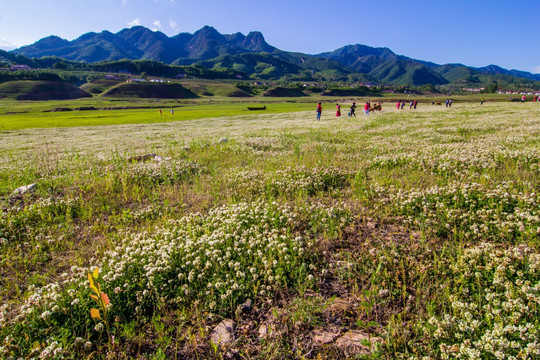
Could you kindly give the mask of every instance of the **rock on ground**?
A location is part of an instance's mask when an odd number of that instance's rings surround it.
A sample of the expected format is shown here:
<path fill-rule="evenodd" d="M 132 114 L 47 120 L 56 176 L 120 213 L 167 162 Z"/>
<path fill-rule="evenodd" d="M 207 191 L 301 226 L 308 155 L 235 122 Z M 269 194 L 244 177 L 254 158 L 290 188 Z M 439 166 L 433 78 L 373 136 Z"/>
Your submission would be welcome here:
<path fill-rule="evenodd" d="M 215 327 L 211 335 L 210 339 L 214 344 L 223 345 L 233 342 L 235 338 L 234 334 L 236 326 L 236 324 L 233 320 L 229 319 L 225 319 Z"/>
<path fill-rule="evenodd" d="M 22 195 L 28 192 L 32 192 L 36 190 L 37 184 L 33 183 L 33 184 L 22 186 L 14 190 L 13 194 L 16 195 Z"/>

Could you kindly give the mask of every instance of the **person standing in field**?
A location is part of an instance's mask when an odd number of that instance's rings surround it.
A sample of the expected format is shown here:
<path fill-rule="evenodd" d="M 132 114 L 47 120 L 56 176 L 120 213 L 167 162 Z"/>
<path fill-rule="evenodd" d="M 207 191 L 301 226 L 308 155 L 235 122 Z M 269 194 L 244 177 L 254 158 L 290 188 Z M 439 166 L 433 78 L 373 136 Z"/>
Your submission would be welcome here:
<path fill-rule="evenodd" d="M 396 104 L 396 109 L 399 110 L 401 105 L 401 103 L 398 99 L 398 102 Z"/>
<path fill-rule="evenodd" d="M 317 120 L 320 120 L 322 112 L 322 106 L 321 102 L 318 102 L 316 110 L 317 114 Z"/>
<path fill-rule="evenodd" d="M 403 110 L 405 105 L 405 101 L 403 99 L 401 102 L 401 110 Z"/>
<path fill-rule="evenodd" d="M 484 97 L 482 97 L 481 100 L 481 105 L 483 105 L 484 101 Z"/>
<path fill-rule="evenodd" d="M 412 100 L 410 101 L 410 105 L 409 109 L 411 110 L 414 104 L 414 100 Z"/>
<path fill-rule="evenodd" d="M 521 102 L 524 103 L 526 99 L 526 97 L 524 94 L 521 99 Z"/>
<path fill-rule="evenodd" d="M 414 100 L 413 108 L 416 109 L 417 105 L 417 100 Z"/>
<path fill-rule="evenodd" d="M 350 109 L 350 116 L 356 116 L 355 111 L 356 107 L 356 103 L 354 102 L 353 102 Z"/>
<path fill-rule="evenodd" d="M 368 102 L 366 102 L 364 106 L 364 114 L 365 116 L 369 116 L 370 110 L 370 103 Z"/>
<path fill-rule="evenodd" d="M 161 117 L 162 115 L 162 109 L 160 107 L 159 111 Z"/>
<path fill-rule="evenodd" d="M 336 117 L 340 117 L 341 115 L 341 109 L 339 104 L 340 103 L 336 104 Z"/>
<path fill-rule="evenodd" d="M 174 108 L 171 108 L 171 116 L 175 115 L 174 114 Z"/>

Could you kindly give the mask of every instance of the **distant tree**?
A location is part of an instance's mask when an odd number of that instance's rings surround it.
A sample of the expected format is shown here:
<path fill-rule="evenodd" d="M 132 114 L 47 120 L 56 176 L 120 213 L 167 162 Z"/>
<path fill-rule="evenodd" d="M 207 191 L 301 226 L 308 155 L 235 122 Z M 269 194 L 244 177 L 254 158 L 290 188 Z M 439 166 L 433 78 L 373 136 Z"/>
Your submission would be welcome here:
<path fill-rule="evenodd" d="M 484 85 L 484 89 L 479 93 L 493 93 L 497 90 L 498 86 L 497 84 L 488 84 Z"/>
<path fill-rule="evenodd" d="M 498 84 L 496 83 L 491 83 L 493 84 L 488 84 L 485 88 L 485 93 L 495 93 L 498 89 Z"/>
<path fill-rule="evenodd" d="M 68 64 L 67 64 L 63 61 L 59 61 L 55 63 L 54 62 L 53 67 L 54 69 L 65 70 L 69 69 L 68 68 Z"/>
<path fill-rule="evenodd" d="M 417 87 L 417 90 L 421 92 L 432 93 L 436 93 L 437 91 L 436 87 L 432 84 L 427 84 Z"/>

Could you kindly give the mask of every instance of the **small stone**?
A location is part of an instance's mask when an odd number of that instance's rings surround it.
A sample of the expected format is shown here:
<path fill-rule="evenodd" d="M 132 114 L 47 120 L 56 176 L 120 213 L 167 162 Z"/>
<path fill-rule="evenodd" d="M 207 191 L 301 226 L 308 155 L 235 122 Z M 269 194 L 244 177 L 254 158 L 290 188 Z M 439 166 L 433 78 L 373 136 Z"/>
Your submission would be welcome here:
<path fill-rule="evenodd" d="M 22 195 L 26 193 L 32 192 L 36 190 L 37 184 L 33 183 L 33 184 L 22 186 L 14 190 L 13 194 L 16 195 Z"/>
<path fill-rule="evenodd" d="M 170 160 L 170 158 L 166 157 L 168 158 L 165 158 L 159 155 L 156 155 L 153 160 L 159 162 L 165 161 L 166 160 Z"/>
<path fill-rule="evenodd" d="M 322 329 L 323 330 L 314 330 L 311 335 L 312 338 L 315 345 L 322 345 L 333 342 L 333 341 L 340 336 L 339 332 L 334 332 Z"/>
<path fill-rule="evenodd" d="M 239 305 L 239 309 L 244 313 L 251 311 L 252 307 L 252 301 L 249 299 L 242 303 L 244 304 Z"/>
<path fill-rule="evenodd" d="M 219 145 L 220 144 L 227 143 L 228 141 L 228 139 L 226 138 L 222 138 L 218 140 Z"/>
<path fill-rule="evenodd" d="M 258 330 L 259 338 L 264 338 L 268 336 L 268 326 L 264 324 L 260 326 Z"/>
<path fill-rule="evenodd" d="M 215 344 L 220 345 L 224 345 L 230 343 L 235 340 L 234 332 L 236 327 L 236 323 L 230 319 L 226 319 L 216 326 L 213 331 L 211 335 L 210 340 Z"/>

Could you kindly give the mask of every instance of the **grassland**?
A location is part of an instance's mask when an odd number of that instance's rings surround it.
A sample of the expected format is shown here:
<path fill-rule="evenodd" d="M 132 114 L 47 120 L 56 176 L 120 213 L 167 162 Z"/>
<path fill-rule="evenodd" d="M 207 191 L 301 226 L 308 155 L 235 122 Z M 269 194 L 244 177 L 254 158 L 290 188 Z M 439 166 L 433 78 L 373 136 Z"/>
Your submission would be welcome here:
<path fill-rule="evenodd" d="M 252 116 L 253 112 L 248 110 L 247 106 L 261 106 L 260 102 L 253 102 L 195 101 L 190 102 L 173 100 L 149 101 L 120 101 L 116 102 L 104 100 L 92 102 L 92 101 L 77 100 L 70 102 L 55 101 L 37 105 L 28 102 L 24 104 L 5 104 L 5 107 L 0 107 L 0 114 L 4 109 L 5 113 L 1 117 L 0 130 L 13 130 L 29 128 L 52 128 L 109 125 L 158 123 L 199 119 L 236 116 Z M 280 103 L 275 101 L 263 103 L 267 106 L 264 114 L 273 114 L 303 111 L 314 106 L 312 104 L 302 103 Z M 92 107 L 96 110 L 79 110 L 77 109 Z M 55 109 L 68 109 L 73 111 L 60 111 L 54 112 Z M 161 115 L 159 109 L 163 110 Z M 174 114 L 170 112 L 174 109 Z"/>
<path fill-rule="evenodd" d="M 335 118 L 332 103 L 328 101 L 321 121 L 316 121 L 312 103 L 273 103 L 265 113 L 245 112 L 246 103 L 217 103 L 176 106 L 174 117 L 160 117 L 157 108 L 55 113 L 41 112 L 58 104 L 2 102 L 2 114 L 0 189 L 3 200 L 0 272 L 0 358 L 166 359 L 225 358 L 251 359 L 393 358 L 536 359 L 540 354 L 539 332 L 540 276 L 540 184 L 539 105 L 532 103 L 456 103 L 450 108 L 422 103 L 418 109 L 397 111 L 393 105 L 383 105 L 383 112 L 364 116 Z M 223 320 L 234 320 L 234 331 L 219 337 L 216 329 Z M 36 183 L 36 191 L 13 196 L 15 187 Z M 60 105 L 88 104 L 85 100 Z"/>

